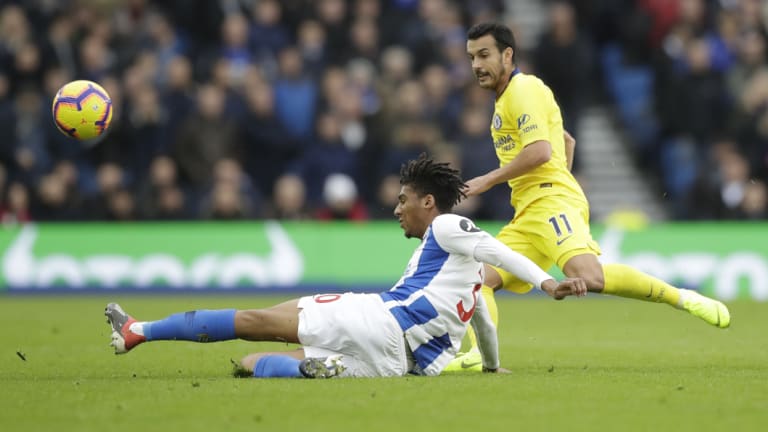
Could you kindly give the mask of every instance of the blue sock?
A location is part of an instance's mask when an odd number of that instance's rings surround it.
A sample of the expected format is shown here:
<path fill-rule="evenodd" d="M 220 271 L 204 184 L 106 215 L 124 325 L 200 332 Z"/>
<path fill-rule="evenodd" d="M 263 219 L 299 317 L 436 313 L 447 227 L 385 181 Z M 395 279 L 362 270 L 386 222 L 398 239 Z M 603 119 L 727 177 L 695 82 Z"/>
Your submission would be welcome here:
<path fill-rule="evenodd" d="M 300 360 L 284 355 L 267 355 L 259 359 L 254 367 L 253 376 L 259 378 L 299 377 L 303 377 L 299 369 Z"/>
<path fill-rule="evenodd" d="M 235 308 L 225 310 L 199 310 L 175 314 L 161 320 L 145 323 L 143 327 L 144 335 L 148 341 L 155 340 L 183 340 L 201 342 L 212 342 L 236 339 L 234 327 L 235 315 Z"/>

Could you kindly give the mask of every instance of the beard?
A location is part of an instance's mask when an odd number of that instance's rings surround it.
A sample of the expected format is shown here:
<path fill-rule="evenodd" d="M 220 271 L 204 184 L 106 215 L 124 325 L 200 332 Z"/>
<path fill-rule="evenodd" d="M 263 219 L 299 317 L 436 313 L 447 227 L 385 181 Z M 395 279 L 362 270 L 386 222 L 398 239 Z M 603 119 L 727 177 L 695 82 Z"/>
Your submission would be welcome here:
<path fill-rule="evenodd" d="M 506 73 L 503 62 L 500 60 L 498 63 L 498 67 L 499 75 L 494 75 L 493 73 L 486 70 L 482 70 L 474 74 L 477 82 L 480 87 L 486 89 L 495 89 L 499 82 L 499 77 Z"/>
<path fill-rule="evenodd" d="M 484 73 L 475 75 L 476 81 L 481 88 L 489 89 L 495 87 L 496 81 L 493 76 L 489 73 Z"/>

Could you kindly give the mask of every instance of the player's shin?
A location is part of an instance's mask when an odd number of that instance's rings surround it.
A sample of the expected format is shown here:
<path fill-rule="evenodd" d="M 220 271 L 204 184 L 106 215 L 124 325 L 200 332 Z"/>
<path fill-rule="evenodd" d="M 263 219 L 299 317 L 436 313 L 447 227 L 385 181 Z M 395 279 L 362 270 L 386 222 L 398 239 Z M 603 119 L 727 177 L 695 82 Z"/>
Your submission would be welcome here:
<path fill-rule="evenodd" d="M 293 378 L 302 376 L 299 366 L 301 361 L 292 357 L 284 355 L 266 355 L 258 360 L 254 367 L 253 376 L 259 378 Z"/>
<path fill-rule="evenodd" d="M 134 326 L 141 325 L 141 331 L 148 341 L 157 340 L 182 340 L 200 342 L 212 342 L 236 339 L 234 326 L 236 310 L 232 309 L 225 310 L 199 310 L 175 314 L 161 320 L 134 324 Z"/>
<path fill-rule="evenodd" d="M 626 265 L 620 264 L 603 264 L 604 280 L 604 288 L 602 293 L 612 295 L 652 302 L 665 303 L 675 307 L 680 307 L 680 291 L 668 283 L 646 274 Z"/>

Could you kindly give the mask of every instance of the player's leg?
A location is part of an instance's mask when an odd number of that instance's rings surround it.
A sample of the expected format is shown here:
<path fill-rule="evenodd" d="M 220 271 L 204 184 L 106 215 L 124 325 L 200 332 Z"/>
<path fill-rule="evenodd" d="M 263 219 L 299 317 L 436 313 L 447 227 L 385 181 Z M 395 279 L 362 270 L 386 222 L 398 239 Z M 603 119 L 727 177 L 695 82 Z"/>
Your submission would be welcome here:
<path fill-rule="evenodd" d="M 262 378 L 275 377 L 298 377 L 302 376 L 300 369 L 301 361 L 305 359 L 304 349 L 296 349 L 298 350 L 279 352 L 262 352 L 250 354 L 241 359 L 239 363 L 235 363 L 235 367 L 233 374 L 237 377 L 258 377 Z"/>
<path fill-rule="evenodd" d="M 199 342 L 212 342 L 230 340 L 240 338 L 245 340 L 298 342 L 297 330 L 298 326 L 298 300 L 292 300 L 267 309 L 238 311 L 234 309 L 218 310 L 198 310 L 174 314 L 157 321 L 140 322 L 124 312 L 120 306 L 111 302 L 104 311 L 112 328 L 112 344 L 117 354 L 125 353 L 143 342 L 159 340 L 181 340 Z"/>
<path fill-rule="evenodd" d="M 713 325 L 724 328 L 730 325 L 730 316 L 726 307 L 720 302 L 704 297 L 695 292 L 678 288 L 626 265 L 618 264 L 601 265 L 597 258 L 600 253 L 600 248 L 591 236 L 589 224 L 589 209 L 587 204 L 554 198 L 541 203 L 535 211 L 536 217 L 531 219 L 538 224 L 539 235 L 535 241 L 539 249 L 552 258 L 568 277 L 578 277 L 586 280 L 589 291 L 652 302 L 665 303 L 677 308 L 684 309 Z"/>
<path fill-rule="evenodd" d="M 293 343 L 299 343 L 298 332 L 300 307 L 298 307 L 299 299 L 293 299 L 266 309 L 257 309 L 238 311 L 235 316 L 235 332 L 237 338 L 253 341 L 273 341 Z"/>
<path fill-rule="evenodd" d="M 564 273 L 569 277 L 582 277 L 587 283 L 589 291 L 652 302 L 665 303 L 677 308 L 685 310 L 713 325 L 724 329 L 730 325 L 730 315 L 726 306 L 720 302 L 701 295 L 694 291 L 677 288 L 659 279 L 626 265 L 620 264 L 609 264 L 601 265 L 594 254 L 587 253 L 570 257 L 562 267 Z"/>
<path fill-rule="evenodd" d="M 306 357 L 305 350 L 301 348 L 293 351 L 275 352 L 265 352 L 249 354 L 241 360 L 239 364 L 235 364 L 233 374 L 237 377 L 278 378 L 330 378 L 340 375 L 345 369 L 341 354 L 334 353 L 320 357 Z"/>
<path fill-rule="evenodd" d="M 261 352 L 249 354 L 242 358 L 239 364 L 242 368 L 252 372 L 255 368 L 255 366 L 263 357 L 275 355 L 281 355 L 290 357 L 299 361 L 303 360 L 305 358 L 305 354 L 303 348 L 290 351 L 274 352 Z"/>

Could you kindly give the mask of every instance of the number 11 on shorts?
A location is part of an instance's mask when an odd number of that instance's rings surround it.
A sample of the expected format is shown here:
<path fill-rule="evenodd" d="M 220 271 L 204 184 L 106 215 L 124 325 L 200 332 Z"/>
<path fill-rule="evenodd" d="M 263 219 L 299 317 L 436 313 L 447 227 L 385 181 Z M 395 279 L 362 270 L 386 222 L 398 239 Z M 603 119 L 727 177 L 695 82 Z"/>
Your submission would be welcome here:
<path fill-rule="evenodd" d="M 558 216 L 551 216 L 548 220 L 553 227 L 557 236 L 560 237 L 563 235 L 563 232 L 558 221 Z M 564 226 L 568 234 L 572 234 L 572 229 L 569 223 L 565 214 L 560 214 L 559 217 L 561 219 Z"/>

